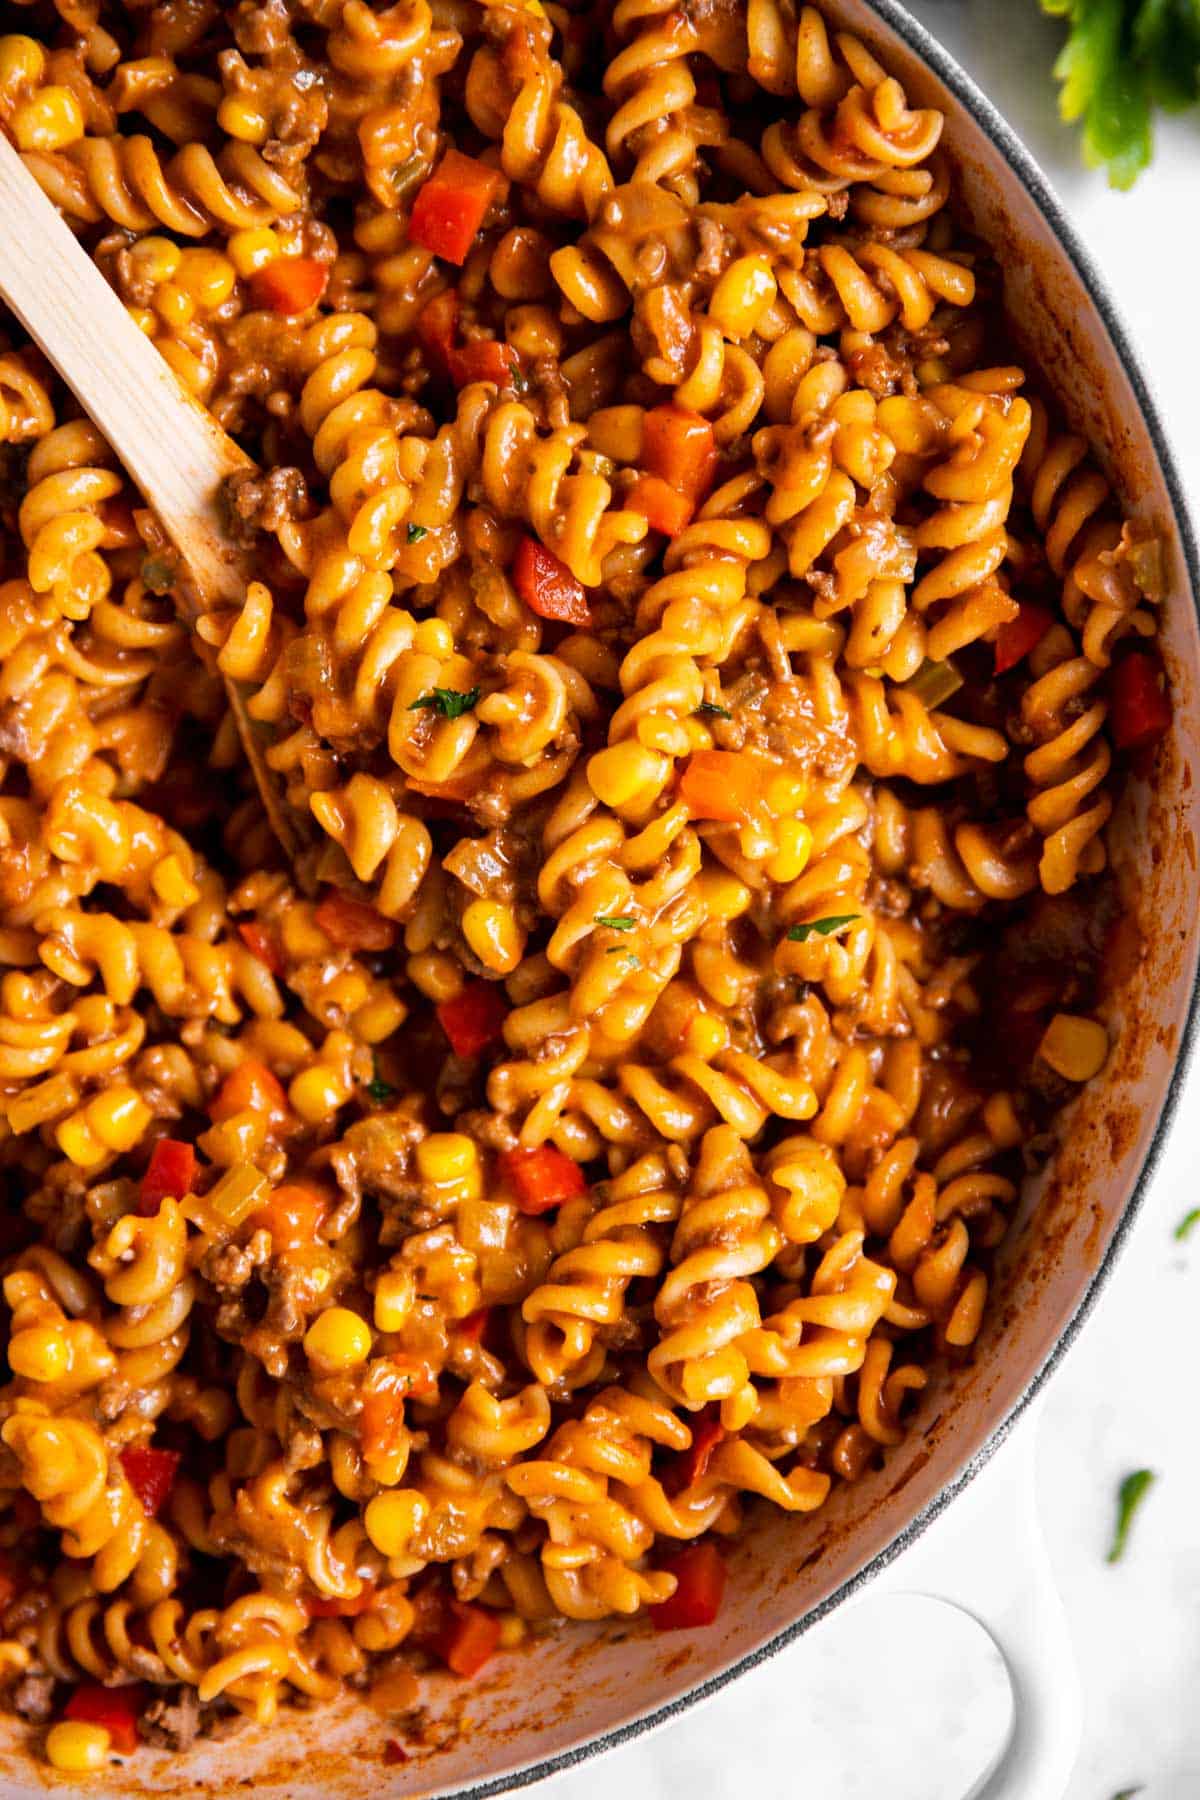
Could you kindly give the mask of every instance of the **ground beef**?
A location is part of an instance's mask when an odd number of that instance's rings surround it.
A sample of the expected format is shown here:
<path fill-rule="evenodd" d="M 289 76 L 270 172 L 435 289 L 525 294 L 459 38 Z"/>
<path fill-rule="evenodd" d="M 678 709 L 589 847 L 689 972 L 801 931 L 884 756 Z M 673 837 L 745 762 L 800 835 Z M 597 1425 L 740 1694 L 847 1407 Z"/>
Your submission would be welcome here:
<path fill-rule="evenodd" d="M 139 1719 L 139 1730 L 145 1741 L 157 1747 L 178 1751 L 189 1749 L 201 1729 L 200 1707 L 196 1691 L 188 1686 L 178 1690 L 177 1697 L 173 1700 L 165 1696 L 152 1702 Z"/>
<path fill-rule="evenodd" d="M 16 1711 L 23 1718 L 36 1722 L 45 1722 L 52 1716 L 55 1678 L 48 1674 L 27 1674 L 17 1683 L 13 1691 L 13 1704 Z"/>
<path fill-rule="evenodd" d="M 311 509 L 305 476 L 297 467 L 276 467 L 265 474 L 252 470 L 241 471 L 228 477 L 225 484 L 225 498 L 237 540 L 244 544 L 251 544 L 259 532 L 273 533 L 286 523 L 307 517 Z"/>

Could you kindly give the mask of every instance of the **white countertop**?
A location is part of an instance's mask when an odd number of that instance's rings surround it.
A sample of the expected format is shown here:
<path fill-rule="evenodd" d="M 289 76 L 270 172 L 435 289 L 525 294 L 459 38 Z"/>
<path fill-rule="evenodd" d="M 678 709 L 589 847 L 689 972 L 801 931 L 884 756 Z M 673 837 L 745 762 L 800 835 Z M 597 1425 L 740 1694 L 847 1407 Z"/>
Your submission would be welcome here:
<path fill-rule="evenodd" d="M 1084 1743 L 1065 1800 L 1111 1800 L 1123 1789 L 1139 1786 L 1142 1800 L 1200 1800 L 1200 1437 L 1196 1389 L 1200 1374 L 1200 1227 L 1187 1247 L 1173 1242 L 1173 1226 L 1200 1198 L 1200 1063 L 1182 1099 L 1172 1136 L 1136 1229 L 1094 1314 L 1050 1385 L 1038 1427 L 1038 1509 L 1074 1639 L 1085 1698 Z M 1007 1693 L 987 1648 L 945 1607 L 897 1601 L 876 1606 L 870 1639 L 875 1667 L 864 1679 L 862 1630 L 838 1616 L 683 1720 L 546 1784 L 544 1800 L 673 1800 L 679 1793 L 716 1800 L 963 1800 L 1007 1718 Z M 908 0 L 912 10 L 970 71 L 1019 133 L 1047 173 L 1110 286 L 1141 355 L 1190 496 L 1200 506 L 1200 360 L 1196 277 L 1200 272 L 1200 117 L 1158 122 L 1156 160 L 1132 194 L 1117 194 L 1080 165 L 1076 136 L 1059 122 L 1050 71 L 1062 28 L 1038 14 L 1034 0 Z M 1142 1465 L 1160 1476 L 1137 1516 L 1125 1560 L 1112 1568 L 1105 1561 L 1119 1479 Z M 1004 1557 L 993 1532 L 988 1552 Z"/>

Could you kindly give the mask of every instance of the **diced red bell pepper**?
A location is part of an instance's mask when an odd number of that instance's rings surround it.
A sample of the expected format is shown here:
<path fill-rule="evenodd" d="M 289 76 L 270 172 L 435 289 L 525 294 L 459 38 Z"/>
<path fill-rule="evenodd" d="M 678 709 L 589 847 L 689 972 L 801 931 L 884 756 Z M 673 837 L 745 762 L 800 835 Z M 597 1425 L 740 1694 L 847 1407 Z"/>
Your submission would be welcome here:
<path fill-rule="evenodd" d="M 305 1596 L 302 1602 L 304 1609 L 310 1618 L 358 1617 L 371 1609 L 375 1599 L 376 1589 L 374 1582 L 364 1580 L 358 1594 L 352 1597 Z"/>
<path fill-rule="evenodd" d="M 459 994 L 437 1006 L 437 1017 L 455 1053 L 461 1056 L 474 1056 L 498 1039 L 509 1010 L 503 990 L 498 985 L 480 980 L 466 984 Z"/>
<path fill-rule="evenodd" d="M 279 945 L 268 931 L 257 922 L 240 922 L 237 927 L 238 933 L 250 953 L 263 963 L 273 975 L 278 976 L 283 973 L 283 961 Z"/>
<path fill-rule="evenodd" d="M 218 1123 L 246 1110 L 268 1113 L 273 1121 L 281 1121 L 288 1115 L 287 1095 L 276 1077 L 264 1064 L 254 1058 L 247 1058 L 235 1068 L 225 1080 L 209 1105 L 210 1117 Z"/>
<path fill-rule="evenodd" d="M 498 170 L 451 147 L 416 195 L 409 223 L 409 239 L 439 257 L 459 265 L 464 262 L 504 178 Z"/>
<path fill-rule="evenodd" d="M 402 1438 L 405 1420 L 405 1403 L 409 1398 L 432 1399 L 437 1393 L 437 1382 L 425 1364 L 399 1355 L 378 1359 L 372 1364 L 359 1416 L 359 1439 L 364 1456 L 369 1460 L 380 1460 L 397 1448 Z"/>
<path fill-rule="evenodd" d="M 536 1216 L 554 1209 L 566 1201 L 583 1195 L 588 1189 L 586 1179 L 579 1165 L 552 1145 L 543 1145 L 532 1149 L 503 1152 L 499 1159 L 501 1174 L 512 1185 L 519 1210 L 524 1214 Z"/>
<path fill-rule="evenodd" d="M 494 339 L 475 339 L 451 350 L 449 365 L 451 377 L 456 387 L 463 387 L 472 382 L 491 382 L 499 386 L 510 383 L 520 361 L 510 345 Z"/>
<path fill-rule="evenodd" d="M 197 1166 L 195 1151 L 191 1145 L 178 1140 L 163 1138 L 156 1143 L 140 1186 L 137 1210 L 140 1216 L 148 1218 L 156 1215 L 165 1197 L 180 1199 L 193 1190 Z"/>
<path fill-rule="evenodd" d="M 416 334 L 430 364 L 436 371 L 449 376 L 458 333 L 460 308 L 457 293 L 453 290 L 446 290 L 429 301 L 418 316 L 416 323 Z"/>
<path fill-rule="evenodd" d="M 285 1183 L 273 1191 L 256 1213 L 257 1222 L 270 1233 L 274 1253 L 284 1249 L 294 1249 L 314 1244 L 327 1207 L 326 1197 L 313 1188 L 297 1183 Z"/>
<path fill-rule="evenodd" d="M 339 890 L 330 890 L 315 909 L 314 918 L 319 927 L 335 944 L 353 951 L 381 952 L 392 947 L 396 938 L 396 925 L 369 904 Z"/>
<path fill-rule="evenodd" d="M 692 1426 L 692 1445 L 673 1459 L 664 1479 L 663 1486 L 672 1495 L 694 1486 L 706 1474 L 714 1452 L 726 1435 L 718 1416 L 718 1408 L 714 1406 L 699 1414 Z"/>
<path fill-rule="evenodd" d="M 1132 651 L 1115 664 L 1111 674 L 1109 723 L 1114 747 L 1124 751 L 1137 751 L 1158 742 L 1168 730 L 1172 719 L 1171 703 L 1166 691 L 1162 668 L 1157 658 L 1143 651 Z"/>
<path fill-rule="evenodd" d="M 1022 602 L 1017 616 L 1001 624 L 997 632 L 994 647 L 994 673 L 998 676 L 1012 668 L 1033 650 L 1054 623 L 1053 615 L 1045 608 L 1030 602 Z"/>
<path fill-rule="evenodd" d="M 695 508 L 692 500 L 655 475 L 643 475 L 636 480 L 624 496 L 624 504 L 630 510 L 641 513 L 646 519 L 650 528 L 673 538 L 690 522 Z"/>
<path fill-rule="evenodd" d="M 687 1547 L 666 1566 L 677 1580 L 676 1590 L 667 1600 L 648 1609 L 655 1629 L 662 1631 L 691 1628 L 711 1624 L 718 1616 L 726 1579 L 724 1563 L 714 1544 L 706 1540 Z"/>
<path fill-rule="evenodd" d="M 423 1632 L 420 1639 L 421 1646 L 437 1657 L 456 1675 L 469 1679 L 479 1673 L 498 1647 L 500 1635 L 500 1620 L 494 1613 L 482 1607 L 451 1598 L 444 1601 L 431 1629 Z"/>
<path fill-rule="evenodd" d="M 142 1447 L 129 1447 L 121 1451 L 120 1458 L 126 1477 L 148 1517 L 155 1517 L 174 1485 L 181 1458 L 179 1452 L 146 1446 Z"/>
<path fill-rule="evenodd" d="M 525 536 L 519 542 L 512 566 L 512 579 L 519 595 L 537 616 L 582 627 L 590 625 L 591 615 L 584 587 L 559 558 L 533 538 Z"/>
<path fill-rule="evenodd" d="M 761 803 L 763 775 L 762 767 L 753 757 L 741 752 L 705 750 L 693 753 L 683 771 L 680 780 L 680 792 L 693 818 L 735 822 L 751 818 Z"/>
<path fill-rule="evenodd" d="M 641 461 L 648 475 L 659 478 L 695 505 L 709 493 L 717 469 L 718 457 L 712 425 L 698 413 L 673 405 L 651 408 L 645 414 L 643 444 Z"/>
<path fill-rule="evenodd" d="M 322 297 L 328 282 L 328 268 L 311 257 L 283 257 L 252 273 L 249 282 L 251 297 L 256 306 L 283 315 L 294 315 L 306 311 Z"/>
<path fill-rule="evenodd" d="M 121 1754 L 130 1754 L 138 1748 L 140 1741 L 137 1724 L 147 1700 L 145 1684 L 137 1683 L 114 1687 L 106 1687 L 96 1683 L 86 1683 L 74 1688 L 64 1710 L 64 1717 L 70 1721 L 99 1725 L 109 1732 L 112 1748 Z"/>

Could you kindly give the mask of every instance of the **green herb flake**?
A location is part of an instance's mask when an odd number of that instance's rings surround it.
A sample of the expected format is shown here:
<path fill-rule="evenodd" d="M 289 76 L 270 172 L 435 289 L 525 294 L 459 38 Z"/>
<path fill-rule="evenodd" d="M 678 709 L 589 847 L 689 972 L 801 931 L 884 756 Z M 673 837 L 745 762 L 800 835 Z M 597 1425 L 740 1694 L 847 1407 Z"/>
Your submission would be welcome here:
<path fill-rule="evenodd" d="M 861 915 L 838 915 L 827 917 L 814 921 L 792 925 L 787 934 L 787 940 L 804 943 L 815 934 L 825 937 L 830 936 L 857 921 Z"/>
<path fill-rule="evenodd" d="M 623 969 L 633 971 L 641 968 L 641 960 L 636 954 L 625 952 L 621 962 L 618 966 Z M 605 954 L 611 955 L 622 954 L 623 946 L 611 946 Z"/>
<path fill-rule="evenodd" d="M 733 715 L 729 710 L 715 703 L 705 700 L 696 709 L 696 716 L 717 716 L 730 721 Z"/>
<path fill-rule="evenodd" d="M 395 1094 L 396 1089 L 382 1078 L 378 1058 L 375 1058 L 373 1064 L 373 1078 L 367 1085 L 366 1091 L 372 1103 L 377 1106 L 383 1106 Z"/>
<path fill-rule="evenodd" d="M 1175 1240 L 1181 1242 L 1187 1239 L 1195 1226 L 1200 1220 L 1200 1206 L 1190 1210 L 1179 1222 L 1176 1226 L 1173 1235 Z"/>
<path fill-rule="evenodd" d="M 530 384 L 524 370 L 518 360 L 511 367 L 509 377 L 510 385 L 517 394 L 528 393 Z"/>
<path fill-rule="evenodd" d="M 1142 1785 L 1133 1786 L 1121 1790 L 1112 1797 L 1112 1800 L 1135 1800 L 1136 1796 L 1141 1794 L 1145 1791 Z"/>
<path fill-rule="evenodd" d="M 149 591 L 159 596 L 165 595 L 170 592 L 175 584 L 175 572 L 170 562 L 164 558 L 150 556 L 143 560 L 140 573 L 143 584 Z"/>
<path fill-rule="evenodd" d="M 449 720 L 457 719 L 475 707 L 481 696 L 481 689 L 476 687 L 466 692 L 443 688 L 436 688 L 411 703 L 408 710 L 428 709 L 436 711 Z"/>
<path fill-rule="evenodd" d="M 1120 1560 L 1123 1555 L 1134 1515 L 1156 1477 L 1152 1470 L 1142 1469 L 1131 1473 L 1122 1480 L 1118 1492 L 1116 1526 L 1106 1560 L 1111 1564 Z"/>
<path fill-rule="evenodd" d="M 407 527 L 406 538 L 408 545 L 418 543 L 428 535 L 428 529 L 418 524 L 409 524 Z"/>
<path fill-rule="evenodd" d="M 625 916 L 595 915 L 595 921 L 597 925 L 622 932 L 626 932 L 634 929 L 636 922 L 634 918 Z"/>

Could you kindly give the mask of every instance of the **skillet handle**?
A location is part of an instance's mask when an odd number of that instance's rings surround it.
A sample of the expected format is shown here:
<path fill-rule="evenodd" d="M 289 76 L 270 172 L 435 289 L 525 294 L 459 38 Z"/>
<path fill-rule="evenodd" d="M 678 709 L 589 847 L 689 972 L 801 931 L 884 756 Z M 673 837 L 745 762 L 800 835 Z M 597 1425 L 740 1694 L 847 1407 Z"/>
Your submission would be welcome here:
<path fill-rule="evenodd" d="M 915 1593 L 951 1604 L 982 1624 L 1004 1659 L 1013 1691 L 1013 1722 L 1007 1739 L 994 1763 L 963 1800 L 1063 1800 L 1078 1752 L 1082 1731 L 1082 1701 L 1078 1667 L 1035 1506 L 1034 1455 L 1039 1406 L 1031 1410 L 950 1508 L 869 1587 L 865 1599 L 880 1593 Z"/>

